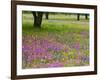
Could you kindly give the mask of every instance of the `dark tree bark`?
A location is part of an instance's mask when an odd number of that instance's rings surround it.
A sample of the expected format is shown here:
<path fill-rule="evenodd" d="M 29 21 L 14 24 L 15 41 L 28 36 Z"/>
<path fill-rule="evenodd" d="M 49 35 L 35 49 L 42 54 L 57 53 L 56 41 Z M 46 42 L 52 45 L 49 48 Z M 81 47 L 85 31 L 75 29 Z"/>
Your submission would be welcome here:
<path fill-rule="evenodd" d="M 46 19 L 50 18 L 49 17 L 49 13 L 47 11 L 45 14 Z"/>
<path fill-rule="evenodd" d="M 38 28 L 42 28 L 41 27 L 42 20 L 43 12 L 32 12 L 34 19 L 34 27 Z"/>
<path fill-rule="evenodd" d="M 85 14 L 85 18 L 87 21 L 88 17 L 88 14 Z"/>
<path fill-rule="evenodd" d="M 80 14 L 77 14 L 77 19 L 79 22 L 80 18 Z"/>

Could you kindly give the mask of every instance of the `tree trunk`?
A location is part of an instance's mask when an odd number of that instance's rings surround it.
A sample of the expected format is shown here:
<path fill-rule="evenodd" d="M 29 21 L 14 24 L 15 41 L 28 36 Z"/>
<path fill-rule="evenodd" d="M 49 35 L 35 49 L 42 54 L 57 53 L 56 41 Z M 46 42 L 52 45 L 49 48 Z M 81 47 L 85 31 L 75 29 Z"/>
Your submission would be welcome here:
<path fill-rule="evenodd" d="M 85 14 L 85 18 L 87 21 L 88 17 L 88 14 Z"/>
<path fill-rule="evenodd" d="M 77 19 L 79 22 L 80 18 L 80 14 L 77 14 Z"/>
<path fill-rule="evenodd" d="M 42 20 L 43 12 L 32 12 L 34 19 L 34 27 L 38 28 L 42 28 L 41 27 Z"/>
<path fill-rule="evenodd" d="M 49 13 L 47 11 L 45 14 L 46 19 L 48 19 L 49 15 Z"/>

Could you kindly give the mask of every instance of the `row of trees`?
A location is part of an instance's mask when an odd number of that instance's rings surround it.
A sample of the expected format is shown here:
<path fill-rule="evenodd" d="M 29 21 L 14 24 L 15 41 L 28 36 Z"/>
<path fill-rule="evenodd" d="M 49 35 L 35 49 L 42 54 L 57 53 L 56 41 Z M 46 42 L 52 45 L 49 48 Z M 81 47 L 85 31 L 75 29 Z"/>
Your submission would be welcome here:
<path fill-rule="evenodd" d="M 42 20 L 43 14 L 45 14 L 46 19 L 49 19 L 49 13 L 47 11 L 46 13 L 40 12 L 35 12 L 37 11 L 34 12 L 33 10 L 32 14 L 34 18 L 34 27 L 39 28 L 41 28 Z M 80 15 L 82 14 L 77 14 L 77 20 L 80 20 Z M 88 14 L 85 14 L 85 19 L 88 19 Z"/>

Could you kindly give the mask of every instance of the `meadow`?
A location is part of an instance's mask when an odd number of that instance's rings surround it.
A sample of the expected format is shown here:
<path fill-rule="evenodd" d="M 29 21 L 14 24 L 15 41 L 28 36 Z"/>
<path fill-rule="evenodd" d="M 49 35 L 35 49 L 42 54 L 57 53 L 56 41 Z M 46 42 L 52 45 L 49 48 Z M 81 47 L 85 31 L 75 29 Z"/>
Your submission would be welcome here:
<path fill-rule="evenodd" d="M 70 67 L 81 66 L 85 66 L 89 65 L 89 19 L 87 20 L 84 19 L 84 16 L 81 16 L 80 21 L 77 21 L 76 17 L 78 16 L 74 15 L 58 14 L 50 14 L 48 20 L 43 16 L 42 24 L 40 29 L 36 28 L 34 28 L 33 23 L 33 17 L 31 13 L 23 13 L 22 16 L 22 52 L 22 60 L 23 62 L 22 67 L 23 69 L 32 68 L 42 68 L 59 67 Z"/>

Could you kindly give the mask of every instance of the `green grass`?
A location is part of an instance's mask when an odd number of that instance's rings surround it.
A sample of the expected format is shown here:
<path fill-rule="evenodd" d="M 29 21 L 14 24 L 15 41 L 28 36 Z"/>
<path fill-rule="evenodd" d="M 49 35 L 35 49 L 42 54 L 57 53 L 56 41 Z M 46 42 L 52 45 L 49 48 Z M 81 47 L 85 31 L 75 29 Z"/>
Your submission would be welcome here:
<path fill-rule="evenodd" d="M 51 22 L 47 20 L 43 19 L 42 24 L 42 28 L 40 29 L 35 29 L 33 26 L 34 21 L 33 20 L 33 16 L 30 14 L 26 15 L 28 14 L 24 14 L 23 17 L 23 35 L 27 35 L 32 34 L 35 32 L 41 33 L 41 31 L 45 33 L 46 32 L 51 32 L 53 33 L 57 32 L 55 33 L 60 32 L 58 33 L 62 32 L 60 33 L 67 32 L 76 32 L 80 33 L 82 31 L 88 31 L 89 29 L 89 25 L 88 24 L 86 25 L 85 23 L 85 26 L 81 24 L 81 25 L 77 23 L 83 22 L 81 21 L 80 21 L 74 20 L 74 22 L 76 21 L 76 23 L 73 23 L 72 24 L 69 22 L 70 23 L 66 22 L 69 21 L 69 19 L 68 21 L 67 19 L 65 23 L 65 21 L 64 22 L 60 21 L 62 22 L 57 21 L 59 22 Z M 64 21 L 66 18 L 65 15 L 62 15 L 60 14 L 57 16 L 55 14 L 55 16 L 54 19 L 56 19 L 58 20 L 58 18 L 61 19 L 61 17 Z M 52 16 L 54 16 L 54 15 L 51 15 L 48 17 L 51 19 L 53 19 L 54 18 Z M 61 16 L 59 18 L 59 15 Z M 83 21 L 86 22 L 86 20 Z M 70 19 L 70 15 L 69 18 Z M 74 15 L 73 17 L 75 17 Z M 68 19 L 68 16 L 67 17 Z M 72 20 L 73 22 L 73 19 Z M 87 21 L 88 23 L 88 20 Z"/>

